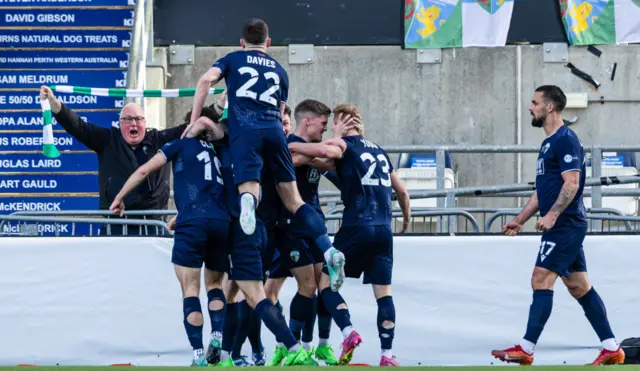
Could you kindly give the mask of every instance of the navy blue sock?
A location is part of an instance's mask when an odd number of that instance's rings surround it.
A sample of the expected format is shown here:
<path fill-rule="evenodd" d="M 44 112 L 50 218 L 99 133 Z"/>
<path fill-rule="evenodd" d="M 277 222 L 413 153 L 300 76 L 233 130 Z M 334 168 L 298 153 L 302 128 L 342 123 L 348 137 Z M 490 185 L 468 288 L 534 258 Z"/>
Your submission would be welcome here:
<path fill-rule="evenodd" d="M 332 245 L 327 233 L 326 227 L 322 218 L 315 209 L 306 203 L 299 207 L 294 216 L 295 217 L 295 221 L 301 228 L 300 233 L 312 239 L 321 250 L 323 253 L 332 247 Z"/>
<path fill-rule="evenodd" d="M 272 304 L 270 300 L 266 298 L 256 305 L 255 311 L 260 314 L 261 319 L 268 329 L 275 335 L 279 342 L 282 342 L 289 349 L 293 347 L 298 343 L 293 335 L 287 326 L 286 322 L 276 307 Z"/>
<path fill-rule="evenodd" d="M 579 304 L 583 307 L 585 315 L 591 324 L 601 341 L 614 338 L 614 336 L 608 320 L 605 306 L 601 298 L 593 286 L 590 291 L 580 298 L 578 300 Z"/>
<path fill-rule="evenodd" d="M 224 321 L 223 329 L 223 333 L 222 350 L 229 352 L 233 350 L 235 335 L 237 331 L 239 311 L 239 303 L 228 303 L 226 306 L 226 311 Z"/>
<path fill-rule="evenodd" d="M 318 333 L 319 339 L 329 339 L 332 322 L 332 318 L 331 315 L 327 309 L 324 301 L 322 298 L 318 298 L 317 303 L 318 328 Z"/>
<path fill-rule="evenodd" d="M 533 290 L 533 301 L 530 307 L 529 317 L 527 325 L 527 329 L 524 338 L 526 340 L 536 344 L 552 311 L 553 303 L 553 290 Z"/>
<path fill-rule="evenodd" d="M 378 331 L 382 350 L 391 350 L 395 331 L 395 322 L 396 318 L 395 307 L 393 301 L 392 296 L 385 296 L 377 300 L 378 309 L 377 318 Z M 393 324 L 386 327 L 382 326 L 385 321 L 389 321 Z"/>
<path fill-rule="evenodd" d="M 322 302 L 322 300 L 318 300 L 317 296 L 314 294 L 312 301 L 311 308 L 308 310 L 310 311 L 305 322 L 304 326 L 302 330 L 302 334 L 301 338 L 303 342 L 307 343 L 311 343 L 313 340 L 313 335 L 316 319 L 318 302 Z"/>
<path fill-rule="evenodd" d="M 281 318 L 286 324 L 286 320 L 284 316 L 284 311 L 283 307 L 279 301 L 277 301 L 275 305 L 276 309 L 277 309 L 279 318 Z M 275 336 L 276 341 L 280 343 L 282 342 L 278 337 L 278 336 L 274 334 Z"/>
<path fill-rule="evenodd" d="M 289 328 L 298 342 L 301 336 L 301 331 L 307 320 L 310 316 L 310 313 L 313 309 L 313 299 L 306 297 L 297 292 L 291 302 L 290 312 Z"/>
<path fill-rule="evenodd" d="M 201 306 L 200 301 L 198 297 L 188 297 L 183 299 L 184 326 L 190 343 L 194 350 L 205 348 L 203 346 L 202 333 L 203 325 L 197 326 L 191 324 L 187 321 L 187 317 L 192 313 L 198 313 L 202 314 Z"/>
<path fill-rule="evenodd" d="M 251 321 L 250 329 L 248 337 L 252 348 L 253 353 L 262 353 L 264 350 L 261 340 L 261 334 L 262 322 L 259 314 L 252 310 L 251 312 L 250 323 Z"/>
<path fill-rule="evenodd" d="M 324 300 L 326 308 L 331 315 L 338 326 L 341 330 L 349 326 L 352 326 L 350 319 L 350 314 L 348 309 L 338 309 L 336 308 L 342 304 L 346 304 L 344 300 L 341 295 L 337 292 L 332 291 L 329 287 L 321 291 L 322 300 Z"/>
<path fill-rule="evenodd" d="M 226 306 L 226 299 L 222 290 L 220 289 L 213 289 L 207 292 L 208 302 L 209 304 L 208 309 L 211 325 L 211 332 L 218 332 L 222 333 L 224 325 L 225 312 Z M 219 300 L 223 305 L 221 309 L 217 310 L 210 310 L 211 303 L 216 300 Z"/>
<path fill-rule="evenodd" d="M 236 332 L 233 346 L 232 357 L 234 359 L 240 359 L 242 354 L 241 353 L 243 345 L 247 339 L 250 330 L 251 324 L 250 318 L 252 310 L 249 306 L 246 300 L 245 300 L 241 302 L 240 301 L 239 306 L 238 327 Z"/>

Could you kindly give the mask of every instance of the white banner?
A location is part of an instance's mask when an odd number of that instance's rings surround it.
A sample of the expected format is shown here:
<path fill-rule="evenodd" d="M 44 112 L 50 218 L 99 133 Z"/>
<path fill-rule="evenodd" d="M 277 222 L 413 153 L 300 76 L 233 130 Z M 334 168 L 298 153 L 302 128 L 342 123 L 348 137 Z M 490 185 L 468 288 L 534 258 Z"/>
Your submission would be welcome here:
<path fill-rule="evenodd" d="M 27 363 L 42 365 L 104 365 L 118 363 L 131 363 L 139 365 L 189 365 L 191 350 L 183 327 L 181 293 L 169 259 L 173 240 L 158 238 L 0 238 L 0 366 Z M 394 354 L 402 365 L 491 365 L 490 351 L 516 344 L 524 334 L 531 299 L 530 276 L 538 251 L 539 237 L 478 237 L 404 237 L 395 239 L 394 298 L 397 316 Z M 585 243 L 589 271 L 592 282 L 606 303 L 611 324 L 618 339 L 640 335 L 640 291 L 638 287 L 640 252 L 640 236 L 588 236 Z M 535 364 L 584 364 L 594 359 L 600 345 L 580 306 L 557 281 L 553 311 L 537 348 Z M 352 322 L 365 341 L 355 353 L 354 362 L 376 364 L 380 358 L 376 321 L 377 308 L 371 288 L 349 279 L 341 292 L 350 306 Z M 287 312 L 296 284 L 291 281 L 286 284 L 281 296 Z M 269 356 L 275 342 L 267 329 L 263 327 L 263 340 Z M 341 336 L 334 324 L 331 340 L 338 352 Z M 245 343 L 245 354 L 250 354 L 249 346 Z M 206 318 L 205 333 L 209 331 Z"/>

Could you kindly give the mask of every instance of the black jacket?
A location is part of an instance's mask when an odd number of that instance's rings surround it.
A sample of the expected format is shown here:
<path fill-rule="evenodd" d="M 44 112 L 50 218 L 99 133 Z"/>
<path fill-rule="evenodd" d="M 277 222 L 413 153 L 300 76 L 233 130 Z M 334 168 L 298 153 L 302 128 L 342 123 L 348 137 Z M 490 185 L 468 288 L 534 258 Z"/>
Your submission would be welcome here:
<path fill-rule="evenodd" d="M 88 123 L 83 120 L 74 112 L 62 103 L 62 110 L 54 116 L 58 123 L 71 135 L 90 149 L 96 152 L 98 157 L 100 204 L 100 209 L 108 209 L 116 196 L 128 178 L 139 166 L 134 150 L 127 144 L 118 128 L 106 128 Z M 170 192 L 170 166 L 164 166 L 160 171 L 150 174 L 146 181 L 139 186 L 124 199 L 126 210 L 167 209 Z M 163 145 L 175 139 L 179 139 L 186 127 L 186 123 L 176 127 L 160 131 L 155 129 L 147 130 L 141 145 L 148 159 L 153 157 Z"/>

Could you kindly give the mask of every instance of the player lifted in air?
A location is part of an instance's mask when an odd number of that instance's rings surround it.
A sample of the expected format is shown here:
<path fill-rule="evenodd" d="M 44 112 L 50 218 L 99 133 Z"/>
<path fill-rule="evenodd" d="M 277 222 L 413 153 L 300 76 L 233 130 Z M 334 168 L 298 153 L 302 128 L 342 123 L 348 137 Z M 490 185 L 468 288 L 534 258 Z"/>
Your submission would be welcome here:
<path fill-rule="evenodd" d="M 223 276 L 227 268 L 227 247 L 229 235 L 229 217 L 223 196 L 223 182 L 221 176 L 219 163 L 210 141 L 222 137 L 223 133 L 219 127 L 212 125 L 211 130 L 195 138 L 186 138 L 173 141 L 163 146 L 157 154 L 132 174 L 114 200 L 110 208 L 112 212 L 122 215 L 125 209 L 124 200 L 126 196 L 146 179 L 148 175 L 158 170 L 172 160 L 174 179 L 174 193 L 178 214 L 175 224 L 174 246 L 172 252 L 172 262 L 183 293 L 184 326 L 189 340 L 194 352 L 193 366 L 207 366 L 203 343 L 203 317 L 199 296 L 200 288 L 201 268 L 204 261 L 205 269 L 205 283 L 208 299 L 208 309 L 213 333 L 222 333 L 225 308 L 225 299 L 221 285 Z M 216 116 L 210 108 L 205 107 L 200 110 L 203 116 L 198 120 L 215 120 Z M 191 118 L 190 112 L 186 118 L 187 123 Z"/>
<path fill-rule="evenodd" d="M 243 27 L 241 43 L 242 50 L 229 53 L 220 59 L 199 79 L 194 99 L 192 123 L 198 118 L 203 104 L 212 85 L 224 78 L 228 91 L 228 129 L 235 182 L 238 186 L 240 208 L 241 206 L 240 223 L 242 230 L 248 235 L 253 235 L 256 223 L 255 209 L 260 197 L 260 182 L 262 169 L 274 178 L 279 196 L 285 206 L 294 216 L 295 222 L 302 233 L 315 242 L 322 250 L 329 270 L 332 274 L 331 288 L 337 291 L 344 280 L 344 254 L 333 248 L 320 215 L 311 206 L 304 203 L 297 189 L 293 164 L 281 126 L 283 112 L 288 96 L 289 83 L 287 73 L 279 63 L 266 53 L 271 41 L 269 37 L 267 24 L 261 19 L 251 19 Z"/>
<path fill-rule="evenodd" d="M 341 196 L 344 206 L 342 225 L 334 240 L 336 248 L 343 252 L 346 258 L 345 272 L 347 277 L 358 278 L 364 273 L 363 284 L 372 284 L 374 293 L 378 305 L 377 322 L 382 352 L 380 366 L 398 366 L 391 352 L 395 329 L 395 309 L 391 291 L 393 259 L 393 240 L 391 227 L 392 213 L 392 190 L 395 190 L 403 215 L 403 224 L 402 233 L 406 230 L 410 216 L 410 206 L 409 195 L 393 168 L 385 151 L 376 144 L 364 138 L 364 129 L 360 120 L 357 127 L 349 130 L 346 136 L 336 138 L 335 123 L 346 115 L 360 119 L 360 114 L 356 106 L 347 104 L 334 107 L 334 139 L 313 147 L 291 143 L 290 148 L 293 153 L 300 153 L 310 157 L 328 156 L 333 158 L 340 186 Z M 345 302 L 340 294 L 328 289 L 329 277 L 323 272 L 319 285 L 322 297 L 328 310 L 341 330 L 344 338 L 339 364 L 348 364 L 352 359 L 354 349 L 363 341 L 351 324 L 349 311 Z M 325 147 L 334 147 L 333 151 Z"/>
<path fill-rule="evenodd" d="M 608 320 L 604 303 L 588 279 L 583 243 L 587 230 L 587 219 L 582 197 L 585 180 L 585 159 L 583 147 L 577 135 L 563 123 L 562 116 L 567 100 L 565 95 L 559 87 L 546 85 L 536 88 L 529 110 L 532 116 L 532 126 L 544 129 L 547 138 L 543 142 L 537 159 L 536 180 L 536 189 L 519 215 L 503 227 L 503 233 L 513 237 L 521 230 L 524 223 L 539 210 L 542 217 L 536 224 L 536 229 L 543 232 L 540 247 L 532 277 L 533 300 L 530 309 L 526 332 L 520 344 L 508 349 L 491 351 L 493 356 L 507 362 L 529 365 L 533 363 L 534 348 L 552 311 L 555 280 L 560 276 L 570 293 L 582 307 L 586 316 L 602 343 L 603 348 L 592 365 L 620 364 L 625 360 L 625 354 L 616 341 Z"/>

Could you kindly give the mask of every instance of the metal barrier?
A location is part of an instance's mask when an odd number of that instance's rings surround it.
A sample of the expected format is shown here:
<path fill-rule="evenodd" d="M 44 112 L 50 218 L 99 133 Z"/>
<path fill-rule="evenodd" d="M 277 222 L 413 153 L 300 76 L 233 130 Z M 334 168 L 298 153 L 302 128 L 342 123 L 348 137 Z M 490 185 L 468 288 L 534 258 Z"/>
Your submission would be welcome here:
<path fill-rule="evenodd" d="M 426 211 L 420 211 L 412 212 L 411 216 L 413 221 L 415 217 L 440 217 L 440 218 L 453 215 L 457 216 L 461 216 L 465 218 L 470 223 L 475 233 L 479 233 L 480 229 L 476 219 L 468 212 L 460 209 L 440 209 L 442 210 Z M 332 213 L 325 217 L 325 220 L 329 221 L 332 220 L 342 220 L 342 214 Z M 402 213 L 395 210 L 392 214 L 393 218 L 402 217 Z M 451 232 L 442 230 L 435 233 L 447 233 Z M 443 223 L 437 223 L 442 227 Z"/>
<path fill-rule="evenodd" d="M 72 225 L 72 236 L 75 235 L 75 224 L 80 223 L 92 225 L 107 225 L 107 235 L 111 235 L 109 225 L 123 225 L 123 235 L 128 236 L 128 226 L 139 226 L 139 236 L 149 235 L 146 227 L 155 227 L 158 233 L 158 229 L 163 232 L 154 235 L 172 235 L 173 233 L 168 229 L 167 224 L 159 220 L 131 219 L 116 219 L 94 218 L 81 218 L 65 217 L 43 216 L 19 215 L 0 215 L 0 231 L 2 231 L 7 222 L 11 221 L 26 222 L 35 222 L 36 232 L 29 231 L 30 227 L 25 223 L 25 228 L 26 232 L 18 235 L 37 235 L 37 225 L 43 223 L 53 223 L 55 226 L 56 236 L 59 236 L 58 224 L 67 223 Z M 90 229 L 90 236 L 93 236 L 92 229 Z M 146 233 L 142 233 L 143 226 Z"/>
<path fill-rule="evenodd" d="M 632 231 L 633 229 L 629 221 L 640 221 L 640 217 L 629 217 L 625 216 L 618 210 L 606 208 L 593 208 L 587 210 L 587 220 L 610 220 L 623 221 L 626 231 Z M 519 209 L 503 209 L 505 210 L 500 210 L 491 215 L 485 224 L 484 232 L 489 232 L 493 223 L 499 218 L 502 218 L 503 225 L 505 221 L 504 216 L 515 216 L 519 214 L 521 210 Z M 541 213 L 537 212 L 533 217 L 539 218 Z M 595 215 L 596 214 L 613 214 L 609 216 Z M 634 219 L 626 219 L 628 218 L 636 218 Z M 589 228 L 593 231 L 592 227 Z"/>

